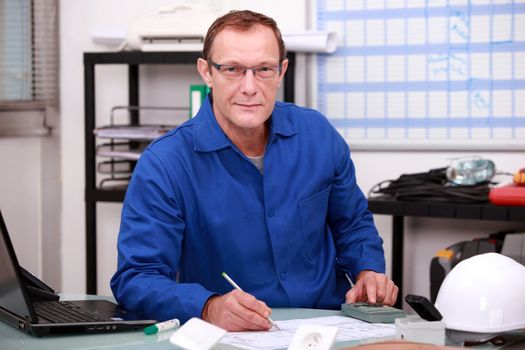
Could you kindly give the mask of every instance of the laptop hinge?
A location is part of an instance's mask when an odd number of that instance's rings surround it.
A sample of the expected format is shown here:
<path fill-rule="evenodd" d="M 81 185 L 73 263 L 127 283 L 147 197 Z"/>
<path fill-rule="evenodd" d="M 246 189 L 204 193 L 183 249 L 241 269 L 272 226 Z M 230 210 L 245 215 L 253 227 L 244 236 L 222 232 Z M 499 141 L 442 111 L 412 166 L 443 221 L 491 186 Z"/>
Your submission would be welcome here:
<path fill-rule="evenodd" d="M 22 273 L 23 282 L 26 284 L 27 290 L 31 297 L 31 301 L 57 301 L 61 298 L 54 290 L 42 281 L 25 269 L 20 266 Z"/>

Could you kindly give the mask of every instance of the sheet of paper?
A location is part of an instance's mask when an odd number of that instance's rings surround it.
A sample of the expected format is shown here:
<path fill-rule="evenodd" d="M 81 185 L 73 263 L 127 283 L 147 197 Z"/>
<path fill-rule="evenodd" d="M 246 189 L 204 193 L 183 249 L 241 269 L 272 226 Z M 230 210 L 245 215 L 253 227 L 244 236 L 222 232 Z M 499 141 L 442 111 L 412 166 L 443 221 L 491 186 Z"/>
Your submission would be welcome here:
<path fill-rule="evenodd" d="M 296 330 L 299 326 L 304 324 L 328 326 L 335 326 L 340 328 L 335 342 L 353 341 L 368 338 L 391 337 L 395 337 L 395 326 L 392 324 L 372 324 L 359 320 L 342 316 L 330 316 L 326 317 L 321 317 L 305 319 L 295 319 L 283 321 L 275 321 L 280 330 L 273 330 L 266 332 L 229 332 L 221 339 L 220 344 L 242 349 L 257 350 L 286 349 L 291 341 Z"/>

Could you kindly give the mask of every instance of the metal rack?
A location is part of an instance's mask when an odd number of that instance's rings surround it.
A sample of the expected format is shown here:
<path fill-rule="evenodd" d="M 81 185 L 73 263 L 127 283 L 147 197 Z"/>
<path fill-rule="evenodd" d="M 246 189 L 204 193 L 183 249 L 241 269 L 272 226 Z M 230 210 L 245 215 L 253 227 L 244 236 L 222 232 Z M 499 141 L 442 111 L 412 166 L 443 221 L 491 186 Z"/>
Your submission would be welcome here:
<path fill-rule="evenodd" d="M 121 64 L 128 65 L 128 104 L 132 106 L 139 106 L 139 66 L 149 64 L 190 64 L 195 65 L 197 60 L 201 56 L 200 52 L 144 52 L 134 51 L 132 52 L 92 52 L 84 53 L 84 96 L 85 104 L 84 108 L 85 118 L 85 164 L 86 238 L 86 293 L 91 294 L 97 294 L 97 265 L 96 261 L 97 251 L 96 247 L 97 235 L 96 225 L 97 219 L 97 202 L 122 202 L 125 195 L 125 189 L 105 189 L 97 187 L 96 180 L 97 165 L 96 160 L 96 141 L 93 132 L 96 126 L 95 103 L 95 69 L 96 65 Z M 294 102 L 295 60 L 295 53 L 288 52 L 289 65 L 284 81 L 284 101 Z M 140 125 L 140 109 L 130 110 L 130 125 Z"/>

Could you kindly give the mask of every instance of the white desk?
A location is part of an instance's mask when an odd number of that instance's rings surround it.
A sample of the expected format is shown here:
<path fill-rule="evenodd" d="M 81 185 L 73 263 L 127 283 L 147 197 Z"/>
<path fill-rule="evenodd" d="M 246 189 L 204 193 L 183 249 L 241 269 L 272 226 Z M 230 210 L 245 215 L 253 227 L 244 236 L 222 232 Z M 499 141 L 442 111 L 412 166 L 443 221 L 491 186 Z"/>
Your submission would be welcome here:
<path fill-rule="evenodd" d="M 29 349 L 48 350 L 60 350 L 64 349 L 73 350 L 87 349 L 91 350 L 100 349 L 167 349 L 172 350 L 177 349 L 168 341 L 174 330 L 159 333 L 155 335 L 146 335 L 141 331 L 137 331 L 91 335 L 71 335 L 49 336 L 39 338 L 27 335 L 5 324 L 0 322 L 0 350 L 25 350 Z M 339 315 L 343 315 L 340 311 L 332 310 L 304 309 L 277 309 L 273 309 L 272 318 L 278 320 L 305 318 Z M 509 338 L 514 340 L 520 339 L 521 343 L 508 348 L 504 347 L 497 348 L 491 345 L 483 345 L 472 348 L 476 350 L 485 349 L 525 349 L 525 333 Z M 377 339 L 368 339 L 362 342 L 348 342 L 337 344 L 332 349 L 341 349 L 375 341 L 383 341 L 389 338 L 381 338 Z M 84 299 L 94 298 L 93 296 L 75 295 L 62 295 L 63 300 Z"/>
<path fill-rule="evenodd" d="M 141 331 L 137 331 L 89 335 L 71 335 L 47 336 L 39 338 L 27 335 L 7 325 L 0 323 L 0 349 L 4 350 L 19 349 L 31 349 L 48 350 L 69 349 L 73 350 L 88 349 L 92 350 L 97 349 L 168 349 L 172 350 L 177 349 L 168 341 L 174 330 L 159 333 L 155 335 L 146 335 Z M 276 320 L 316 317 L 336 315 L 342 315 L 341 311 L 327 310 L 301 309 L 273 309 L 272 318 Z M 343 348 L 359 344 L 359 342 L 348 342 L 336 345 L 335 349 Z"/>

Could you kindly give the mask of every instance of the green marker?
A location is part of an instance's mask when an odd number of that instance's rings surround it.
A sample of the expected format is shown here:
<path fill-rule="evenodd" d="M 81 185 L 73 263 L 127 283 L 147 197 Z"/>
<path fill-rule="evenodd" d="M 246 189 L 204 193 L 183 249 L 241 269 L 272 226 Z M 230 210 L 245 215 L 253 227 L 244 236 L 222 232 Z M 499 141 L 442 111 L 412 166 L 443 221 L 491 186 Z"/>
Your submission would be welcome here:
<path fill-rule="evenodd" d="M 171 329 L 177 328 L 181 325 L 178 319 L 173 319 L 167 321 L 161 322 L 144 328 L 144 333 L 148 335 L 156 334 L 156 333 Z"/>

